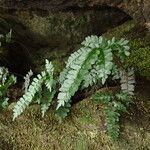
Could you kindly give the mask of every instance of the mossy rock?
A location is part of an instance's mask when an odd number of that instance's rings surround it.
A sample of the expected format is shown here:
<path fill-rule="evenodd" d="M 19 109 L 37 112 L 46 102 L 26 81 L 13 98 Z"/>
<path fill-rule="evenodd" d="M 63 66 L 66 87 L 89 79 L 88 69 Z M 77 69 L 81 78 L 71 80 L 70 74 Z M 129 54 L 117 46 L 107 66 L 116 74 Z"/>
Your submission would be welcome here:
<path fill-rule="evenodd" d="M 130 67 L 134 66 L 132 67 L 136 68 L 140 75 L 147 77 L 150 77 L 150 46 L 143 47 L 138 45 L 138 44 L 138 40 L 136 40 L 132 42 L 131 48 L 133 48 L 133 52 L 132 50 L 131 55 L 129 58 L 128 62 L 128 66 Z M 133 45 L 136 44 L 137 44 L 137 45 Z"/>
<path fill-rule="evenodd" d="M 40 150 L 53 150 L 57 149 L 64 150 L 70 149 L 68 150 L 99 150 L 103 149 L 108 150 L 134 150 L 149 149 L 150 134 L 149 131 L 149 111 L 150 113 L 149 104 L 149 87 L 147 82 L 146 84 L 147 86 L 143 85 L 144 88 L 140 88 L 136 94 L 139 98 L 137 99 L 129 112 L 121 117 L 121 133 L 118 141 L 115 142 L 111 141 L 110 137 L 106 134 L 104 107 L 103 106 L 93 102 L 90 98 L 85 99 L 76 104 L 72 107 L 71 112 L 67 118 L 60 124 L 57 120 L 54 113 L 55 113 L 53 106 L 51 108 L 42 119 L 41 115 L 39 106 L 35 105 L 30 106 L 22 115 L 13 122 L 12 119 L 12 110 L 15 103 L 11 103 L 7 109 L 0 112 L 0 149 L 3 150 L 12 150 L 12 149 L 16 150 L 20 149 L 25 150 L 29 149 Z M 115 88 L 109 88 L 101 89 L 101 91 L 110 90 L 116 90 L 116 86 Z"/>
<path fill-rule="evenodd" d="M 117 38 L 125 38 L 130 41 L 129 44 L 131 48 L 131 55 L 130 55 L 128 60 L 127 61 L 127 66 L 132 67 L 134 67 L 138 75 L 143 76 L 149 78 L 150 76 L 150 40 L 150 31 L 147 29 L 141 26 L 141 27 L 137 25 L 136 24 L 134 21 L 129 21 L 118 27 L 111 30 L 104 34 L 102 35 L 108 38 L 116 37 Z"/>
<path fill-rule="evenodd" d="M 129 112 L 123 115 L 120 122 L 121 128 L 121 133 L 118 141 L 113 142 L 106 132 L 105 120 L 104 107 L 101 105 L 94 102 L 89 98 L 83 100 L 73 106 L 69 115 L 62 123 L 58 122 L 54 113 L 55 108 L 51 108 L 46 114 L 44 118 L 41 117 L 40 109 L 37 105 L 33 105 L 28 108 L 22 115 L 13 122 L 12 119 L 12 108 L 14 107 L 14 103 L 10 104 L 9 108 L 0 112 L 0 149 L 3 150 L 19 150 L 17 149 L 26 150 L 30 149 L 37 150 L 94 150 L 144 150 L 149 149 L 150 144 L 150 140 L 149 111 L 149 99 L 145 98 L 143 101 L 143 92 L 148 91 L 150 87 L 146 87 L 148 88 L 141 91 L 141 88 L 138 97 L 139 97 L 132 106 Z"/>

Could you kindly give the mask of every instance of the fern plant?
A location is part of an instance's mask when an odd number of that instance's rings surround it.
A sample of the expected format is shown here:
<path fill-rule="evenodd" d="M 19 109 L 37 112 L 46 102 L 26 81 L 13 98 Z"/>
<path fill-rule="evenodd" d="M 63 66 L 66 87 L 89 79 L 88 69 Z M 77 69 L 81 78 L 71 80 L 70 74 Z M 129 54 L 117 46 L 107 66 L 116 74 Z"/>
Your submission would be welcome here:
<path fill-rule="evenodd" d="M 71 105 L 71 98 L 79 88 L 81 86 L 85 88 L 94 84 L 98 82 L 100 82 L 104 85 L 106 81 L 110 75 L 115 76 L 118 72 L 120 70 L 124 70 L 123 64 L 130 53 L 129 52 L 128 41 L 124 39 L 118 40 L 114 38 L 111 39 L 113 40 L 108 40 L 100 36 L 101 37 L 93 36 L 88 36 L 82 43 L 82 47 L 71 55 L 66 63 L 66 67 L 61 73 L 59 78 L 59 82 L 61 85 L 60 89 L 59 89 L 57 111 L 58 115 L 62 118 L 66 117 Z M 117 71 L 113 71 L 115 67 Z M 124 80 L 122 80 L 122 82 L 127 82 Z"/>
<path fill-rule="evenodd" d="M 133 69 L 126 69 L 124 66 L 126 59 L 130 54 L 129 50 L 128 41 L 124 39 L 116 40 L 118 39 L 112 38 L 110 41 L 105 38 L 96 36 L 89 36 L 81 43 L 82 47 L 78 50 L 71 54 L 66 63 L 66 67 L 64 69 L 60 74 L 58 81 L 60 85 L 58 96 L 57 106 L 56 110 L 58 115 L 61 120 L 66 117 L 71 107 L 71 98 L 80 87 L 86 88 L 95 84 L 99 82 L 104 85 L 109 77 L 112 77 L 112 79 L 119 79 L 121 87 L 121 92 L 115 94 L 107 93 L 97 93 L 92 97 L 95 101 L 103 103 L 105 106 L 107 129 L 108 134 L 112 137 L 113 141 L 117 139 L 119 135 L 119 119 L 121 112 L 126 112 L 129 105 L 132 101 L 132 97 L 134 94 L 134 86 L 135 82 Z M 36 102 L 41 105 L 41 111 L 43 116 L 49 107 L 54 96 L 55 92 L 55 87 L 56 83 L 54 79 L 53 74 L 54 69 L 52 64 L 46 59 L 45 70 L 38 74 L 36 78 L 33 78 L 33 81 L 31 83 L 31 76 L 34 74 L 30 71 L 26 76 L 24 86 L 25 92 L 23 96 L 19 100 L 15 106 L 13 112 L 13 120 L 21 114 L 32 102 Z"/>
<path fill-rule="evenodd" d="M 14 75 L 10 75 L 10 74 L 7 68 L 1 67 L 0 68 L 0 108 L 5 108 L 8 104 L 9 97 L 8 99 L 7 94 L 7 92 L 9 87 L 16 83 L 16 77 Z"/>
<path fill-rule="evenodd" d="M 110 137 L 114 140 L 117 140 L 119 136 L 119 129 L 120 131 L 119 123 L 119 119 L 122 112 L 127 112 L 127 109 L 132 102 L 132 98 L 134 94 L 135 82 L 134 71 L 132 67 L 132 69 L 122 70 L 118 69 L 118 71 L 115 67 L 116 70 L 114 71 L 116 72 L 114 77 L 112 78 L 115 79 L 120 79 L 120 84 L 121 88 L 120 92 L 113 95 L 113 93 L 106 93 L 100 92 L 95 94 L 92 98 L 95 101 L 101 103 L 105 105 L 106 120 L 107 126 L 107 132 Z"/>
<path fill-rule="evenodd" d="M 110 137 L 114 140 L 117 140 L 119 136 L 120 127 L 119 126 L 119 119 L 122 112 L 127 112 L 127 108 L 128 108 L 130 103 L 132 102 L 132 98 L 129 94 L 122 91 L 118 93 L 117 92 L 114 96 L 112 93 L 107 92 L 99 92 L 95 94 L 92 98 L 96 102 L 104 104 L 105 108 L 106 118 L 107 132 Z"/>
<path fill-rule="evenodd" d="M 53 97 L 55 93 L 54 86 L 55 82 L 53 78 L 53 71 L 54 69 L 52 63 L 47 60 L 46 59 L 45 70 L 43 71 L 35 77 L 31 83 L 27 88 L 27 90 L 25 90 L 25 94 L 19 100 L 15 106 L 13 110 L 13 120 L 21 114 L 32 102 L 33 101 L 39 102 L 40 105 L 41 103 L 41 109 L 42 115 L 43 117 L 45 113 L 49 107 Z M 46 100 L 40 99 L 40 96 L 45 97 L 46 97 Z M 41 93 L 39 92 L 43 90 L 44 90 L 43 93 Z M 29 80 L 24 80 L 27 82 L 29 82 Z M 27 85 L 27 83 L 24 84 Z M 28 72 L 28 74 L 27 77 L 29 74 Z"/>
<path fill-rule="evenodd" d="M 0 46 L 2 46 L 2 41 L 6 42 L 7 43 L 11 42 L 12 34 L 12 29 L 10 29 L 10 31 L 4 35 L 5 34 L 0 34 Z"/>
<path fill-rule="evenodd" d="M 7 68 L 3 67 L 0 67 L 0 108 L 5 108 L 8 104 L 9 97 L 8 99 L 7 94 L 7 92 L 9 87 L 16 83 L 16 77 L 14 75 L 10 75 L 10 74 Z M 3 38 L 5 42 L 8 43 L 11 41 L 12 31 L 11 29 L 10 32 L 5 35 L 1 34 L 0 35 L 0 46 L 1 48 L 2 44 Z"/>
<path fill-rule="evenodd" d="M 26 75 L 24 78 L 25 82 L 24 81 L 23 89 L 25 92 L 26 93 L 30 84 L 31 77 L 33 76 L 33 73 L 31 69 Z"/>

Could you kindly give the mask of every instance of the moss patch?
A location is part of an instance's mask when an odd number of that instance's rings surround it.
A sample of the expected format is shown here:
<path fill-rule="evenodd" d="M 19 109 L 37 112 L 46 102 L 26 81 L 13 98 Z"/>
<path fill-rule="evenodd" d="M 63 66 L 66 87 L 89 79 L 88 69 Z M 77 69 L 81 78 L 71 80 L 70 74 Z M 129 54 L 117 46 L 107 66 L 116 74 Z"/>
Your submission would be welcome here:
<path fill-rule="evenodd" d="M 136 25 L 134 21 L 130 21 L 118 27 L 111 30 L 104 34 L 105 37 L 110 38 L 114 37 L 119 38 L 125 38 L 129 40 L 130 42 L 131 51 L 131 55 L 130 55 L 128 60 L 127 61 L 127 66 L 136 68 L 137 74 L 140 74 L 141 76 L 150 77 L 150 39 L 150 35 L 149 30 L 143 27 L 140 27 Z"/>
<path fill-rule="evenodd" d="M 150 77 L 150 47 L 148 46 L 143 48 L 139 47 L 136 50 L 135 46 L 132 52 L 130 57 L 129 58 L 128 62 L 128 66 L 134 66 L 134 68 L 138 71 L 140 75 L 147 77 Z M 138 42 L 137 40 L 136 42 Z"/>
<path fill-rule="evenodd" d="M 149 87 L 147 90 L 145 89 L 139 92 L 138 99 L 136 99 L 135 104 L 131 106 L 131 109 L 128 114 L 124 114 L 120 122 L 121 126 L 121 133 L 119 141 L 113 142 L 111 141 L 110 137 L 107 136 L 106 132 L 105 121 L 105 117 L 102 105 L 98 105 L 91 100 L 90 99 L 86 99 L 74 105 L 69 116 L 60 124 L 57 121 L 54 114 L 54 108 L 52 108 L 47 112 L 45 117 L 41 118 L 40 108 L 36 105 L 31 106 L 14 122 L 12 122 L 12 110 L 14 103 L 9 106 L 7 110 L 0 111 L 0 149 L 3 150 L 19 150 L 17 149 L 26 150 L 30 149 L 37 150 L 75 150 L 113 150 L 134 150 L 149 149 L 150 142 L 149 112 L 150 114 L 149 105 L 149 100 L 142 100 L 143 92 L 148 91 Z"/>

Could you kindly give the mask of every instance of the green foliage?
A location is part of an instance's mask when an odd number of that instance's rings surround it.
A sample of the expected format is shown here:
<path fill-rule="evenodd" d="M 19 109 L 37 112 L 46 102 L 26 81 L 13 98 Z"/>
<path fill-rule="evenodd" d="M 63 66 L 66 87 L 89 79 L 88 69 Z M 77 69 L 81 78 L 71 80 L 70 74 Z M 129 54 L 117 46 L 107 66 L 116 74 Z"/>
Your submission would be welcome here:
<path fill-rule="evenodd" d="M 91 65 L 95 63 L 96 55 L 91 49 L 87 48 L 83 48 L 76 52 L 75 53 L 75 54 L 70 57 L 72 57 L 71 62 L 69 58 L 67 66 L 69 66 L 69 70 L 67 67 L 68 71 L 64 70 L 64 76 L 63 76 L 65 79 L 62 85 L 61 84 L 60 93 L 58 95 L 58 102 L 57 109 L 61 109 L 60 108 L 65 106 L 67 108 L 65 104 L 68 103 L 70 103 L 70 100 L 71 98 L 78 89 L 84 77 L 88 72 L 88 69 L 90 69 Z M 77 58 L 74 57 L 76 57 L 78 58 L 77 61 L 76 61 L 72 63 L 72 60 Z M 60 110 L 56 111 L 59 112 L 59 111 Z M 67 76 L 66 74 L 67 71 Z M 63 114 L 62 116 L 64 116 Z"/>
<path fill-rule="evenodd" d="M 124 92 L 129 94 L 130 95 L 134 95 L 134 85 L 135 83 L 134 70 L 133 68 L 129 69 L 129 68 L 125 70 L 126 69 L 122 70 L 121 69 L 117 70 L 115 67 L 116 70 L 112 70 L 114 71 L 113 74 L 113 76 L 114 74 L 113 79 L 120 79 L 120 82 L 122 91 L 124 91 Z"/>
<path fill-rule="evenodd" d="M 119 118 L 120 114 L 115 110 L 113 108 L 109 107 L 110 108 L 106 108 L 105 112 L 106 114 L 107 132 L 110 137 L 114 140 L 116 140 L 118 138 L 119 134 L 119 124 L 118 126 Z"/>
<path fill-rule="evenodd" d="M 30 84 L 30 79 L 33 75 L 33 73 L 31 69 L 26 75 L 24 78 L 25 82 L 24 83 L 23 88 L 25 92 L 26 93 Z"/>
<path fill-rule="evenodd" d="M 109 92 L 105 93 L 96 93 L 92 98 L 95 102 L 99 103 L 108 104 L 111 100 L 111 93 L 107 93 Z"/>
<path fill-rule="evenodd" d="M 127 71 L 123 70 L 121 72 L 120 77 L 121 81 L 120 79 L 121 87 L 122 91 L 129 94 L 130 95 L 134 95 L 134 83 L 135 85 L 134 71 L 133 69 L 128 69 Z"/>
<path fill-rule="evenodd" d="M 59 108 L 59 110 L 58 108 L 56 112 L 58 120 L 59 120 L 61 123 L 63 118 L 64 120 L 65 116 L 66 118 L 70 110 L 71 106 L 72 105 L 68 102 L 69 103 L 64 103 L 66 104 L 62 107 Z"/>
<path fill-rule="evenodd" d="M 9 87 L 16 83 L 16 77 L 15 79 L 14 75 L 10 75 L 8 69 L 3 67 L 0 67 L 0 108 L 5 108 L 8 104 L 9 97 L 8 99 L 7 95 L 7 91 Z"/>
<path fill-rule="evenodd" d="M 6 43 L 7 43 L 11 42 L 12 34 L 12 28 L 6 35 L 5 37 L 6 41 Z"/>
<path fill-rule="evenodd" d="M 100 36 L 101 37 L 93 36 L 88 36 L 82 43 L 82 47 L 77 51 L 72 54 L 71 55 L 68 60 L 66 64 L 66 67 L 60 75 L 59 81 L 61 85 L 60 90 L 59 88 L 58 100 L 57 111 L 59 116 L 66 116 L 69 108 L 68 106 L 71 102 L 71 98 L 79 88 L 81 86 L 84 88 L 90 86 L 91 86 L 99 81 L 104 85 L 106 81 L 110 75 L 114 75 L 113 68 L 115 67 L 117 71 L 121 69 L 124 70 L 123 65 L 123 64 L 125 60 L 129 55 L 129 50 L 128 41 L 124 39 L 118 40 L 114 38 L 111 39 L 113 40 L 108 40 Z M 63 106 L 64 108 L 65 111 L 63 111 Z M 61 109 L 61 111 L 58 110 Z"/>
<path fill-rule="evenodd" d="M 0 68 L 0 108 L 5 108 L 8 104 L 9 97 L 8 99 L 7 95 L 7 91 L 9 87 L 16 83 L 16 79 L 14 75 L 10 75 L 10 74 L 7 68 L 1 67 Z M 0 35 L 0 48 L 2 44 L 3 39 L 7 43 L 11 41 L 12 30 L 10 30 L 10 32 L 5 35 L 5 36 L 1 34 Z"/>
<path fill-rule="evenodd" d="M 119 122 L 119 118 L 122 112 L 126 112 L 129 105 L 132 101 L 132 96 L 127 93 L 123 92 L 125 91 L 120 91 L 122 92 L 116 93 L 114 96 L 112 93 L 108 93 L 100 92 L 96 93 L 92 98 L 96 102 L 104 104 L 105 108 L 106 117 L 107 131 L 108 135 L 114 140 L 117 140 L 119 136 L 119 129 L 120 131 Z"/>
<path fill-rule="evenodd" d="M 1 46 L 3 41 L 7 43 L 11 42 L 12 34 L 12 28 L 8 33 L 4 35 L 2 34 L 0 34 L 0 46 Z"/>
<path fill-rule="evenodd" d="M 114 140 L 118 138 L 119 134 L 119 125 L 118 125 L 120 113 L 125 112 L 127 108 L 131 102 L 131 97 L 134 93 L 134 84 L 135 82 L 134 77 L 134 73 L 133 69 L 127 69 L 123 66 L 126 60 L 130 53 L 129 50 L 128 41 L 124 39 L 118 40 L 114 38 L 108 40 L 102 37 L 93 36 L 89 36 L 82 43 L 82 47 L 71 55 L 66 63 L 66 67 L 64 69 L 60 74 L 59 79 L 60 87 L 58 97 L 56 112 L 58 117 L 59 117 L 60 121 L 65 118 L 70 110 L 71 106 L 71 98 L 80 87 L 85 88 L 91 86 L 99 81 L 103 86 L 109 77 L 112 77 L 112 79 L 119 79 L 121 86 L 121 92 L 114 95 L 111 93 L 97 93 L 93 98 L 96 102 L 103 103 L 106 107 L 105 111 L 106 115 L 107 129 L 108 133 Z M 31 70 L 27 75 L 26 74 L 24 87 L 25 89 L 25 94 L 20 99 L 17 103 L 13 111 L 13 120 L 17 117 L 34 101 L 41 105 L 41 111 L 43 116 L 49 107 L 54 96 L 55 92 L 55 82 L 53 78 L 53 65 L 46 59 L 45 71 L 41 72 L 30 84 L 32 74 Z"/>
<path fill-rule="evenodd" d="M 45 71 L 41 72 L 41 74 L 38 74 L 36 78 L 34 78 L 32 82 L 29 86 L 27 90 L 23 96 L 24 97 L 21 97 L 15 106 L 13 112 L 13 120 L 19 116 L 31 103 L 34 100 L 40 103 L 41 105 L 42 116 L 44 116 L 45 113 L 49 107 L 55 92 L 54 89 L 51 88 L 54 87 L 55 82 L 54 84 L 53 73 L 53 65 L 47 60 L 46 59 Z M 45 100 L 46 98 L 45 102 L 44 99 L 42 102 L 39 98 L 43 96 Z M 42 91 L 43 86 L 45 87 L 42 93 L 39 92 Z M 44 94 L 42 95 L 40 94 Z"/>
<path fill-rule="evenodd" d="M 104 92 L 96 93 L 92 98 L 93 100 L 99 103 L 101 103 L 105 105 L 106 120 L 107 126 L 107 132 L 110 137 L 114 140 L 118 140 L 117 139 L 119 135 L 119 119 L 120 115 L 122 112 L 126 112 L 129 105 L 132 101 L 132 97 L 134 94 L 134 87 L 135 82 L 134 75 L 134 71 L 133 69 L 123 70 L 116 70 L 116 67 L 113 71 L 113 75 L 114 75 L 113 79 L 120 79 L 121 91 L 120 93 L 116 93 L 114 96 L 111 92 L 103 93 Z"/>

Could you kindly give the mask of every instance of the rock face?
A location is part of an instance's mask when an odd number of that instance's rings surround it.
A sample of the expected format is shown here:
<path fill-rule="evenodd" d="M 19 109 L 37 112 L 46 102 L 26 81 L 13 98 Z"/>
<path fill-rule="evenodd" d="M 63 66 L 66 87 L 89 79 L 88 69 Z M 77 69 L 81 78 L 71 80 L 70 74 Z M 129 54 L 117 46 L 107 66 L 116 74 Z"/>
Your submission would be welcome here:
<path fill-rule="evenodd" d="M 68 0 L 58 0 L 60 1 L 54 0 L 32 0 L 33 1 L 27 0 L 1 0 L 0 4 L 2 8 L 3 7 L 6 7 L 10 9 L 13 8 L 13 9 L 24 8 L 40 9 L 47 10 L 57 10 L 72 9 L 76 9 L 85 8 L 90 7 L 88 8 L 106 6 L 115 7 L 120 9 L 124 11 L 131 16 L 136 20 L 137 20 L 140 22 L 149 22 L 150 18 L 149 12 L 150 13 L 149 7 L 150 3 L 148 0 Z"/>
<path fill-rule="evenodd" d="M 146 25 L 150 30 L 150 8 L 149 10 L 150 6 L 150 2 L 146 0 L 144 0 L 143 4 L 144 6 L 143 12 L 145 20 L 146 20 Z"/>
<path fill-rule="evenodd" d="M 11 29 L 13 30 L 12 39 L 12 43 L 4 48 L 4 52 L 1 56 L 0 64 L 9 67 L 11 71 L 16 72 L 20 74 L 24 74 L 31 68 L 34 72 L 38 72 L 42 70 L 42 66 L 46 58 L 53 61 L 56 66 L 56 70 L 60 71 L 64 63 L 64 58 L 67 58 L 70 53 L 77 49 L 86 36 L 94 34 L 95 35 L 100 35 L 109 29 L 119 25 L 130 19 L 130 16 L 118 9 L 111 7 L 93 7 L 95 8 L 89 6 L 85 7 L 81 7 L 77 5 L 79 3 L 73 3 L 73 1 L 69 3 L 64 2 L 64 4 L 52 1 L 1 1 L 1 7 L 4 9 L 1 9 L 0 22 L 0 32 L 5 33 Z"/>
<path fill-rule="evenodd" d="M 146 25 L 147 28 L 150 29 L 150 9 L 149 11 L 150 3 L 148 0 L 68 0 L 10 0 L 0 0 L 0 32 L 5 33 L 12 29 L 13 31 L 12 43 L 3 48 L 3 52 L 1 49 L 0 60 L 0 64 L 9 67 L 12 71 L 21 74 L 25 74 L 31 68 L 34 72 L 38 72 L 42 70 L 42 66 L 45 58 L 52 60 L 54 64 L 57 71 L 60 72 L 64 65 L 64 61 L 69 55 L 71 53 L 78 48 L 80 43 L 83 41 L 86 36 L 94 34 L 95 35 L 100 35 L 106 31 L 119 25 L 132 18 L 134 19 L 135 25 L 137 24 L 144 27 Z M 136 32 L 142 32 L 141 30 Z"/>

